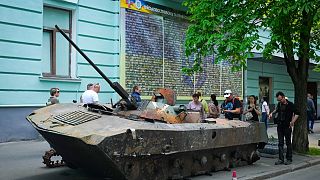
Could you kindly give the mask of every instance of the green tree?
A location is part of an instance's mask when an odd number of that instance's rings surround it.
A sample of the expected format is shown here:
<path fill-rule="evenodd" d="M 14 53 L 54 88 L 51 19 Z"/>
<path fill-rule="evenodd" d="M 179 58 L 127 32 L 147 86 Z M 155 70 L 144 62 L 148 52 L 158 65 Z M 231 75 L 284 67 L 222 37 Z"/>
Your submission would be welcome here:
<path fill-rule="evenodd" d="M 185 0 L 184 4 L 188 9 L 190 25 L 187 31 L 186 40 L 186 56 L 194 55 L 195 59 L 192 68 L 184 68 L 183 71 L 190 74 L 201 71 L 202 59 L 208 55 L 215 54 L 216 61 L 226 60 L 230 62 L 235 70 L 246 66 L 246 59 L 252 56 L 252 49 L 262 50 L 264 57 L 271 60 L 273 53 L 280 52 L 284 54 L 284 61 L 295 88 L 295 103 L 301 114 L 295 125 L 293 136 L 293 149 L 298 152 L 304 152 L 308 151 L 308 136 L 306 118 L 306 97 L 309 62 L 310 59 L 319 62 L 319 57 L 315 52 L 319 50 L 320 38 L 320 4 L 319 0 Z M 259 31 L 265 30 L 270 32 L 270 41 L 264 45 L 259 39 Z M 319 65 L 316 69 L 320 70 Z"/>

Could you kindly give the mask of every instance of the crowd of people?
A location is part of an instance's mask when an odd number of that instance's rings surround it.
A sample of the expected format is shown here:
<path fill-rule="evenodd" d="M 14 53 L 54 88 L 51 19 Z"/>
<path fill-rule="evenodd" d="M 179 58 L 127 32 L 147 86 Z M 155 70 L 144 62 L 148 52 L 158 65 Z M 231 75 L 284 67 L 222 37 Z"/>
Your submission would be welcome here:
<path fill-rule="evenodd" d="M 187 105 L 187 109 L 194 111 L 199 111 L 202 118 L 225 118 L 231 120 L 235 119 L 247 121 L 259 121 L 259 117 L 261 117 L 261 122 L 265 123 L 266 129 L 268 126 L 268 122 L 270 118 L 270 110 L 266 96 L 261 101 L 260 105 L 256 96 L 252 95 L 248 96 L 247 102 L 248 103 L 244 105 L 242 101 L 238 98 L 234 96 L 231 90 L 225 90 L 223 95 L 225 99 L 220 106 L 217 100 L 217 96 L 215 94 L 211 94 L 209 103 L 203 98 L 201 92 L 198 92 L 192 95 L 192 101 Z M 99 98 L 98 94 L 100 91 L 100 87 L 99 83 L 89 83 L 86 90 L 80 97 L 80 102 L 86 104 L 99 103 Z M 315 106 L 312 100 L 312 95 L 308 94 L 307 102 L 308 106 L 307 110 L 308 118 L 308 130 L 310 133 L 313 132 L 313 128 L 315 112 Z M 50 96 L 47 102 L 47 105 L 55 104 L 59 103 L 59 98 L 60 92 L 59 88 L 50 88 Z M 136 85 L 132 89 L 131 96 L 138 104 L 141 103 L 141 93 L 140 95 L 141 87 Z"/>
<path fill-rule="evenodd" d="M 259 104 L 258 104 L 256 96 L 252 95 L 249 96 L 247 105 L 243 105 L 243 102 L 240 101 L 240 99 L 234 96 L 231 90 L 226 90 L 224 93 L 225 100 L 219 105 L 217 100 L 217 96 L 213 93 L 210 97 L 210 101 L 208 104 L 201 96 L 200 91 L 192 95 L 193 100 L 188 104 L 187 109 L 200 112 L 203 118 L 216 118 L 223 117 L 230 120 L 237 119 L 237 120 L 254 121 L 259 121 L 259 116 L 262 115 L 262 120 L 267 124 L 268 120 L 268 116 L 270 111 L 266 99 L 263 100 L 261 109 Z"/>
<path fill-rule="evenodd" d="M 234 97 L 231 90 L 226 90 L 224 93 L 225 100 L 222 102 L 221 106 L 218 106 L 215 93 L 211 95 L 211 99 L 208 105 L 208 112 L 205 107 L 207 103 L 202 99 L 199 101 L 201 94 L 197 93 L 192 96 L 194 100 L 189 103 L 187 108 L 191 110 L 197 110 L 201 113 L 203 117 L 207 116 L 209 118 L 218 118 L 220 114 L 224 114 L 224 118 L 231 120 L 236 119 L 240 119 L 248 121 L 259 121 L 259 117 L 261 114 L 261 120 L 265 123 L 266 129 L 268 126 L 268 119 L 272 118 L 273 114 L 275 115 L 274 120 L 277 125 L 278 142 L 279 154 L 279 159 L 275 163 L 275 165 L 279 165 L 283 164 L 288 165 L 292 163 L 292 144 L 291 139 L 292 129 L 294 125 L 300 114 L 295 105 L 291 102 L 286 97 L 283 92 L 280 91 L 276 93 L 276 97 L 278 102 L 274 111 L 270 113 L 270 110 L 265 96 L 261 102 L 261 106 L 257 103 L 258 101 L 256 96 L 252 95 L 248 96 L 247 105 L 243 105 L 238 98 Z M 308 98 L 307 100 L 308 104 L 307 108 L 308 116 L 308 126 L 309 132 L 313 132 L 312 131 L 314 120 L 313 118 L 315 114 L 315 108 L 313 103 L 311 94 L 308 94 Z M 284 142 L 286 142 L 287 149 L 286 156 L 286 162 L 284 156 Z"/>
<path fill-rule="evenodd" d="M 263 97 L 259 104 L 257 97 L 253 95 L 248 96 L 247 100 L 247 104 L 243 104 L 243 102 L 239 98 L 234 96 L 231 90 L 225 90 L 223 95 L 225 99 L 220 106 L 217 100 L 217 96 L 215 94 L 211 94 L 209 103 L 203 98 L 201 92 L 198 92 L 192 95 L 192 101 L 187 105 L 187 109 L 194 111 L 199 111 L 201 115 L 202 119 L 207 118 L 225 118 L 231 120 L 235 119 L 239 120 L 248 121 L 260 121 L 265 123 L 266 128 L 268 128 L 268 122 L 274 112 L 270 113 L 270 109 L 267 101 L 267 97 Z M 99 103 L 99 98 L 98 94 L 100 91 L 100 87 L 99 83 L 89 83 L 86 90 L 80 97 L 80 102 L 86 104 Z M 314 120 L 316 115 L 316 111 L 315 106 L 312 95 L 308 92 L 307 99 L 307 125 L 309 133 L 313 133 Z M 56 87 L 50 89 L 50 96 L 46 104 L 48 105 L 60 103 L 59 102 L 60 89 Z M 137 102 L 138 106 L 141 102 L 141 93 L 140 95 L 141 87 L 136 85 L 132 88 L 131 97 Z M 289 102 L 285 95 L 283 99 Z"/>
<path fill-rule="evenodd" d="M 219 107 L 215 94 L 212 94 L 210 101 L 208 104 L 201 97 L 201 93 L 197 93 L 193 94 L 193 100 L 188 104 L 187 109 L 199 111 L 202 117 L 213 118 L 223 118 L 231 120 L 257 121 L 261 118 L 261 122 L 265 122 L 265 127 L 268 128 L 268 121 L 273 117 L 274 122 L 277 126 L 279 157 L 275 164 L 276 165 L 284 164 L 289 166 L 292 162 L 292 144 L 291 139 L 292 133 L 292 129 L 300 114 L 300 112 L 292 102 L 288 100 L 284 93 L 280 91 L 275 94 L 278 102 L 275 107 L 274 111 L 270 112 L 267 97 L 262 98 L 259 105 L 257 96 L 251 95 L 248 97 L 246 106 L 237 98 L 233 96 L 232 90 L 226 90 L 224 94 L 225 99 Z M 313 133 L 314 122 L 316 115 L 316 110 L 312 95 L 308 92 L 307 97 L 307 127 L 309 133 Z M 284 143 L 286 143 L 287 149 L 286 153 L 284 153 Z"/>

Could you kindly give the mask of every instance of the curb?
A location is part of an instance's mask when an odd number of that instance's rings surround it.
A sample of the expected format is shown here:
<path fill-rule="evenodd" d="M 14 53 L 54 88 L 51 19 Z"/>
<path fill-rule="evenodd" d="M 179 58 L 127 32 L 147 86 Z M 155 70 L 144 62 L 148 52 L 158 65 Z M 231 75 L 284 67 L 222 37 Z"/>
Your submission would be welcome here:
<path fill-rule="evenodd" d="M 320 158 L 316 158 L 318 159 L 314 159 L 304 162 L 300 163 L 296 165 L 292 165 L 285 168 L 279 170 L 275 170 L 267 172 L 262 173 L 260 174 L 245 178 L 243 179 L 250 180 L 260 180 L 272 178 L 284 174 L 292 172 L 306 168 L 320 164 Z"/>
<path fill-rule="evenodd" d="M 268 129 L 270 127 L 276 127 L 278 125 L 273 123 L 274 122 L 270 123 L 269 121 L 268 125 Z M 315 123 L 320 123 L 320 119 L 318 119 L 313 122 Z"/>

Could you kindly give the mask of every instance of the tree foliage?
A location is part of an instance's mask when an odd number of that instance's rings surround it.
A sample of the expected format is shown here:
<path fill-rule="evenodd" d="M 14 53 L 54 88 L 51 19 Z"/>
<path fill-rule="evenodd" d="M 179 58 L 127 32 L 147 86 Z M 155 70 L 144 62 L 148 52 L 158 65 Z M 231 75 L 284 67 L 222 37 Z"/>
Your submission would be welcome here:
<path fill-rule="evenodd" d="M 320 49 L 320 35 L 319 8 L 320 4 L 319 0 L 223 0 L 185 0 L 184 5 L 188 7 L 189 19 L 191 24 L 188 29 L 185 43 L 187 56 L 196 55 L 193 68 L 183 70 L 186 72 L 201 70 L 202 59 L 206 56 L 214 54 L 217 61 L 228 60 L 234 67 L 234 69 L 239 69 L 243 66 L 246 66 L 246 59 L 252 56 L 252 50 L 263 50 L 263 53 L 266 58 L 271 58 L 272 53 L 281 52 L 288 56 L 289 60 L 294 60 L 294 56 L 300 57 L 303 49 L 301 41 L 305 34 L 311 33 L 307 58 L 311 58 L 319 62 L 319 56 L 316 56 L 315 51 Z M 263 44 L 259 39 L 259 32 L 264 30 L 270 31 L 270 42 Z M 309 21 L 306 25 L 306 20 Z"/>
<path fill-rule="evenodd" d="M 293 138 L 293 147 L 295 151 L 304 152 L 308 151 L 308 141 L 306 117 L 306 103 L 307 83 L 310 60 L 320 63 L 320 4 L 319 0 L 220 0 L 185 0 L 184 4 L 188 9 L 190 24 L 186 36 L 186 55 L 196 57 L 192 68 L 183 68 L 184 73 L 194 73 L 202 70 L 202 59 L 207 56 L 214 54 L 216 62 L 223 61 L 229 61 L 235 70 L 246 67 L 247 58 L 252 57 L 252 51 L 261 51 L 266 59 L 272 59 L 272 55 L 276 53 L 282 53 L 284 61 L 295 88 L 295 104 L 302 111 L 294 129 Z M 268 42 L 263 43 L 260 36 L 261 32 L 268 32 Z M 320 71 L 319 65 L 314 69 Z"/>

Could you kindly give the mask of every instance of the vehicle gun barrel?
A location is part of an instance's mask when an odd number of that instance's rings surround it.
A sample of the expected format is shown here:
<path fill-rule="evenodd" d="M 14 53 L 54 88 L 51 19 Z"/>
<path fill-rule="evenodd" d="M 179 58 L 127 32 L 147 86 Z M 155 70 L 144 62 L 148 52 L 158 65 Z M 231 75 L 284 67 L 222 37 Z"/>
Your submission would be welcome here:
<path fill-rule="evenodd" d="M 127 93 L 121 85 L 117 82 L 113 82 L 99 69 L 85 53 L 69 38 L 64 31 L 60 29 L 58 25 L 55 25 L 55 26 L 60 33 L 64 36 L 75 49 L 85 58 L 88 62 L 107 82 L 121 97 L 123 99 L 127 102 L 127 106 L 131 108 L 129 109 L 135 109 L 137 105 L 136 104 L 136 103 L 131 100 L 128 93 Z"/>

